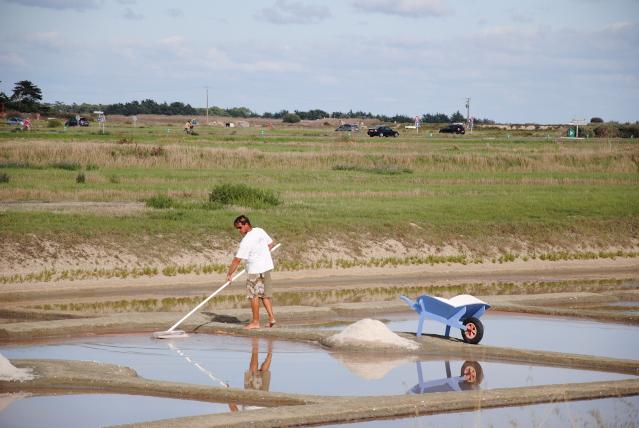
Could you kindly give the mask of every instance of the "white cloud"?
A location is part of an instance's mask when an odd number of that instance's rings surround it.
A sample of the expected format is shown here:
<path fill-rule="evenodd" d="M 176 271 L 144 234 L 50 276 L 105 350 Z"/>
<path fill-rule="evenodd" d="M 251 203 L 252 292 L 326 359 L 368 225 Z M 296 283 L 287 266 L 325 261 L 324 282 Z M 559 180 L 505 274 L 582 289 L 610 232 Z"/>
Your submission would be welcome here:
<path fill-rule="evenodd" d="M 255 15 L 256 20 L 265 21 L 278 25 L 295 24 L 311 24 L 320 22 L 331 17 L 331 13 L 327 6 L 322 6 L 308 5 L 299 1 L 281 0 L 277 0 L 273 6 L 259 10 Z"/>
<path fill-rule="evenodd" d="M 0 66 L 13 67 L 26 65 L 26 62 L 24 58 L 18 54 L 14 52 L 0 52 Z"/>
<path fill-rule="evenodd" d="M 192 52 L 186 39 L 182 36 L 172 36 L 161 39 L 158 44 L 163 52 L 168 51 L 178 57 L 187 57 L 191 56 Z"/>
<path fill-rule="evenodd" d="M 182 10 L 180 9 L 175 8 L 171 8 L 166 11 L 168 15 L 169 16 L 175 18 L 180 18 L 184 17 L 184 14 Z"/>
<path fill-rule="evenodd" d="M 144 19 L 144 15 L 135 12 L 130 8 L 126 8 L 124 14 L 123 13 L 123 18 L 129 20 L 140 20 Z"/>
<path fill-rule="evenodd" d="M 28 43 L 32 45 L 37 45 L 47 47 L 61 47 L 62 43 L 59 32 L 34 32 L 24 34 L 24 40 Z"/>
<path fill-rule="evenodd" d="M 277 73 L 300 72 L 305 68 L 297 62 L 282 60 L 276 60 L 271 58 L 267 60 L 262 59 L 258 59 L 251 61 L 237 61 L 232 59 L 227 52 L 217 48 L 210 48 L 207 52 L 207 68 L 217 70 L 232 70 L 246 72 L 268 72 Z"/>
<path fill-rule="evenodd" d="M 52 9 L 70 9 L 78 11 L 83 11 L 101 8 L 104 4 L 104 0 L 4 0 L 10 3 L 18 4 L 24 6 L 29 6 Z"/>
<path fill-rule="evenodd" d="M 452 13 L 448 7 L 440 0 L 352 0 L 351 3 L 352 6 L 363 11 L 409 17 L 440 16 L 448 15 Z"/>

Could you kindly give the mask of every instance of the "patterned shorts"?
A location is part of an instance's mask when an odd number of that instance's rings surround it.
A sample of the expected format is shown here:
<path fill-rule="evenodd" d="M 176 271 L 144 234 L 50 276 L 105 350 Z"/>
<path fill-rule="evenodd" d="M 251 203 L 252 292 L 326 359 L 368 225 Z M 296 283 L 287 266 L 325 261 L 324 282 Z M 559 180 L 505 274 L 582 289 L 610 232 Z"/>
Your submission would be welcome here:
<path fill-rule="evenodd" d="M 269 272 L 259 274 L 248 274 L 246 283 L 247 291 L 247 298 L 251 299 L 256 297 L 261 298 L 271 298 L 270 287 L 271 278 Z"/>

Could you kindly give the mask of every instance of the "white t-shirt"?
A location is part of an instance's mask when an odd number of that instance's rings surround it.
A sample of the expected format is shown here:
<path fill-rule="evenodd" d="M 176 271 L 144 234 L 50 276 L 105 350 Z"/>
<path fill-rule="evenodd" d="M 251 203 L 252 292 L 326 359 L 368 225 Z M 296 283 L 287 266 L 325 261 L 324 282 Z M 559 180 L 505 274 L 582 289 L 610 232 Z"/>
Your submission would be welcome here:
<path fill-rule="evenodd" d="M 258 227 L 254 227 L 242 239 L 238 250 L 235 257 L 245 260 L 247 273 L 254 274 L 263 273 L 272 270 L 274 266 L 268 245 L 273 242 L 269 235 L 262 229 Z"/>

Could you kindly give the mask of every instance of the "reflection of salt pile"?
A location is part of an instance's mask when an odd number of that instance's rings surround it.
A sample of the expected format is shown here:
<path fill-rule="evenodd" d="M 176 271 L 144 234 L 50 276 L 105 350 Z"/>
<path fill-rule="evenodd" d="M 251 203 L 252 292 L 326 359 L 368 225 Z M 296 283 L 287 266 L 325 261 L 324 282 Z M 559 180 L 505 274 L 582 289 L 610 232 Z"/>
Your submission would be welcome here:
<path fill-rule="evenodd" d="M 350 353 L 346 354 L 338 354 L 332 355 L 340 362 L 352 373 L 364 379 L 372 380 L 381 379 L 389 372 L 397 367 L 414 362 L 416 357 L 407 356 L 409 357 L 392 358 L 383 355 L 371 356 L 358 353 Z"/>
<path fill-rule="evenodd" d="M 31 396 L 31 394 L 25 393 L 19 392 L 21 393 L 0 393 L 0 413 L 10 406 L 14 402 L 27 397 Z"/>
<path fill-rule="evenodd" d="M 10 361 L 0 354 L 0 380 L 5 381 L 25 381 L 33 379 L 32 369 L 28 368 L 21 369 L 16 367 L 12 365 Z"/>
<path fill-rule="evenodd" d="M 326 339 L 326 343 L 331 346 L 339 347 L 348 346 L 383 347 L 387 348 L 390 347 L 414 350 L 419 348 L 419 344 L 411 340 L 403 338 L 393 332 L 381 321 L 369 319 L 362 319 L 348 326 L 341 332 Z"/>

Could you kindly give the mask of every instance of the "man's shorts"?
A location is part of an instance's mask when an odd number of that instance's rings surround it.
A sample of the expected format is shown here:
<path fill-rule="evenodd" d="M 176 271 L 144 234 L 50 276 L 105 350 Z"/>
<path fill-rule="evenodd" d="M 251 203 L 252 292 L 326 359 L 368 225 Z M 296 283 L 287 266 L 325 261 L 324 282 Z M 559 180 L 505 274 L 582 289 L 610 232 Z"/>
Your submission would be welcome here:
<path fill-rule="evenodd" d="M 251 299 L 256 297 L 261 298 L 270 298 L 271 296 L 270 286 L 271 280 L 270 271 L 259 274 L 248 274 L 246 283 L 247 291 L 247 298 Z"/>

